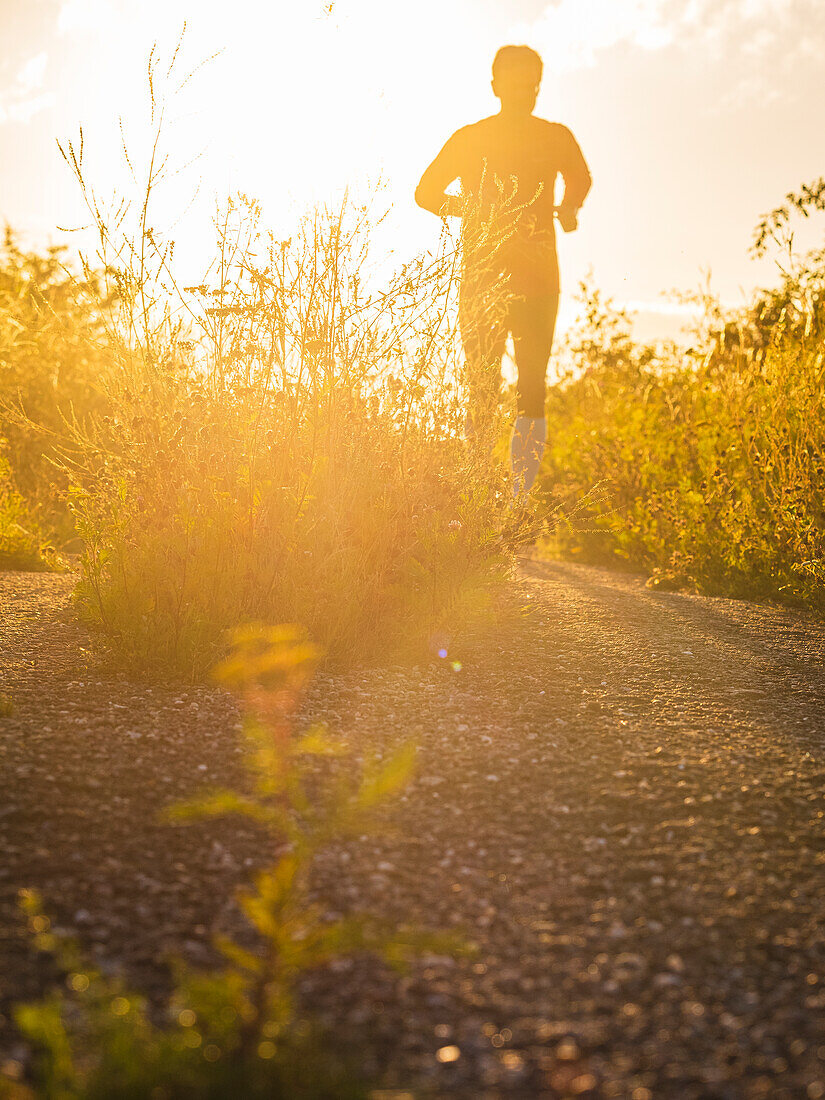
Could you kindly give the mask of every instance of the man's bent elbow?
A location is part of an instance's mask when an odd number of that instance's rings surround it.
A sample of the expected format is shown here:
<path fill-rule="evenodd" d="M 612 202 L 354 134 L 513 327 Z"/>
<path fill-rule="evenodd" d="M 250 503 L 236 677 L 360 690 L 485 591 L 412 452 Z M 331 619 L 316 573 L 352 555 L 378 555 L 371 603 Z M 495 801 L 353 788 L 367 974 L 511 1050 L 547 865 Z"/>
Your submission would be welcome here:
<path fill-rule="evenodd" d="M 414 200 L 419 207 L 429 212 L 434 213 L 433 197 L 427 189 L 419 185 L 414 192 Z"/>

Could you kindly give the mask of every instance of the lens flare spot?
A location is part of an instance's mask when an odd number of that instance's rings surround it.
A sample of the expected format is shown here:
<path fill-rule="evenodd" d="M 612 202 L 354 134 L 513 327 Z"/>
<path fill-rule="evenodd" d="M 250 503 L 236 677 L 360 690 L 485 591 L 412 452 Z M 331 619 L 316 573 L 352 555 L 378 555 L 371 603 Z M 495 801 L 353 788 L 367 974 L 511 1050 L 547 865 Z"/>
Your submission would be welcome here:
<path fill-rule="evenodd" d="M 448 1045 L 438 1049 L 436 1053 L 437 1060 L 442 1063 L 449 1063 L 457 1061 L 460 1057 L 461 1053 L 459 1047 L 454 1045 Z"/>

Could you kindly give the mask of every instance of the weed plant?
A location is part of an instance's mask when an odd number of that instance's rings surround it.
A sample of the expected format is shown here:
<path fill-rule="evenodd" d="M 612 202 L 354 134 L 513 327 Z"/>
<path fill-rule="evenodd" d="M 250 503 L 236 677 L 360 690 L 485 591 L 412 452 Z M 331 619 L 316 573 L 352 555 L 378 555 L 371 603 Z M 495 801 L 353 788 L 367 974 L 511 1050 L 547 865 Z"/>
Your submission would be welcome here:
<path fill-rule="evenodd" d="M 251 950 L 224 936 L 215 943 L 226 964 L 208 971 L 176 964 L 174 989 L 163 1010 L 153 1010 L 139 993 L 89 967 L 77 945 L 54 933 L 36 895 L 25 893 L 22 907 L 38 947 L 54 955 L 65 974 L 65 984 L 38 1002 L 17 1007 L 14 1020 L 36 1053 L 27 1082 L 16 1066 L 6 1066 L 0 1094 L 12 1100 L 95 1100 L 99 1098 L 193 1100 L 230 1097 L 344 1100 L 368 1095 L 358 1067 L 347 1064 L 297 1004 L 296 985 L 302 974 L 335 958 L 364 951 L 379 955 L 392 966 L 402 966 L 420 950 L 462 951 L 456 938 L 402 927 L 384 928 L 375 920 L 358 915 L 330 921 L 310 898 L 310 878 L 317 855 L 329 844 L 382 826 L 382 815 L 408 780 L 414 764 L 415 748 L 403 745 L 389 760 L 367 762 L 360 773 L 351 767 L 319 768 L 319 758 L 346 756 L 348 747 L 319 726 L 298 734 L 294 727 L 295 710 L 321 652 L 297 628 L 249 626 L 237 630 L 229 655 L 216 672 L 217 678 L 238 692 L 245 704 L 245 759 L 249 781 L 246 790 L 213 790 L 170 809 L 166 816 L 170 822 L 243 815 L 263 829 L 266 849 L 282 853 L 239 896 L 240 907 L 257 935 L 258 949 Z"/>

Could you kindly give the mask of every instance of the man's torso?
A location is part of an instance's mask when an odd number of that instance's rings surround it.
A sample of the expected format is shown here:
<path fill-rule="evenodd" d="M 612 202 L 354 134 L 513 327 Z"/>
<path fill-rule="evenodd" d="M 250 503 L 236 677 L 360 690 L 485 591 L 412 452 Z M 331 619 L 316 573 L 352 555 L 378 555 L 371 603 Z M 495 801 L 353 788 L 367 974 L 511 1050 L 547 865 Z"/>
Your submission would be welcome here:
<path fill-rule="evenodd" d="M 569 131 L 564 127 L 533 116 L 513 121 L 495 115 L 460 129 L 455 135 L 463 196 L 466 205 L 462 228 L 466 272 L 480 276 L 504 274 L 512 289 L 520 293 L 540 294 L 558 289 L 558 264 L 556 256 L 554 216 L 554 193 L 557 176 L 563 168 Z"/>

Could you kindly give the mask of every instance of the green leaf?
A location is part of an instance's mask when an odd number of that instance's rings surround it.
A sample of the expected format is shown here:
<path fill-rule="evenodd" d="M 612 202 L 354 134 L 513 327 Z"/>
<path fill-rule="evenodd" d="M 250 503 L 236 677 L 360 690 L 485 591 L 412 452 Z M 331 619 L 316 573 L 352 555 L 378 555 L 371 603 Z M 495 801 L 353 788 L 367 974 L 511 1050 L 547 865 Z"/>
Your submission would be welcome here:
<path fill-rule="evenodd" d="M 271 810 L 230 790 L 218 790 L 192 799 L 173 804 L 161 811 L 161 819 L 170 822 L 182 822 L 233 814 L 247 817 L 265 824 L 270 824 L 272 820 Z"/>
<path fill-rule="evenodd" d="M 293 745 L 293 753 L 301 755 L 339 756 L 345 754 L 348 750 L 348 744 L 342 739 L 334 738 L 330 736 L 325 726 L 318 724 L 313 726 L 303 735 L 296 740 Z"/>
<path fill-rule="evenodd" d="M 78 1083 L 72 1053 L 72 1044 L 63 1019 L 64 998 L 60 993 L 53 993 L 38 1003 L 18 1005 L 13 1012 L 15 1022 L 23 1035 L 43 1051 L 44 1064 L 42 1069 L 49 1096 L 60 1097 L 70 1097 L 78 1094 L 73 1086 Z"/>
<path fill-rule="evenodd" d="M 238 968 L 256 974 L 260 973 L 263 964 L 260 957 L 241 947 L 227 936 L 216 936 L 213 943 L 223 955 Z"/>
<path fill-rule="evenodd" d="M 413 772 L 416 754 L 416 746 L 412 743 L 408 743 L 395 753 L 388 763 L 382 766 L 373 764 L 365 769 L 365 773 L 356 796 L 355 804 L 357 809 L 363 811 L 371 810 L 401 790 L 409 781 Z"/>

